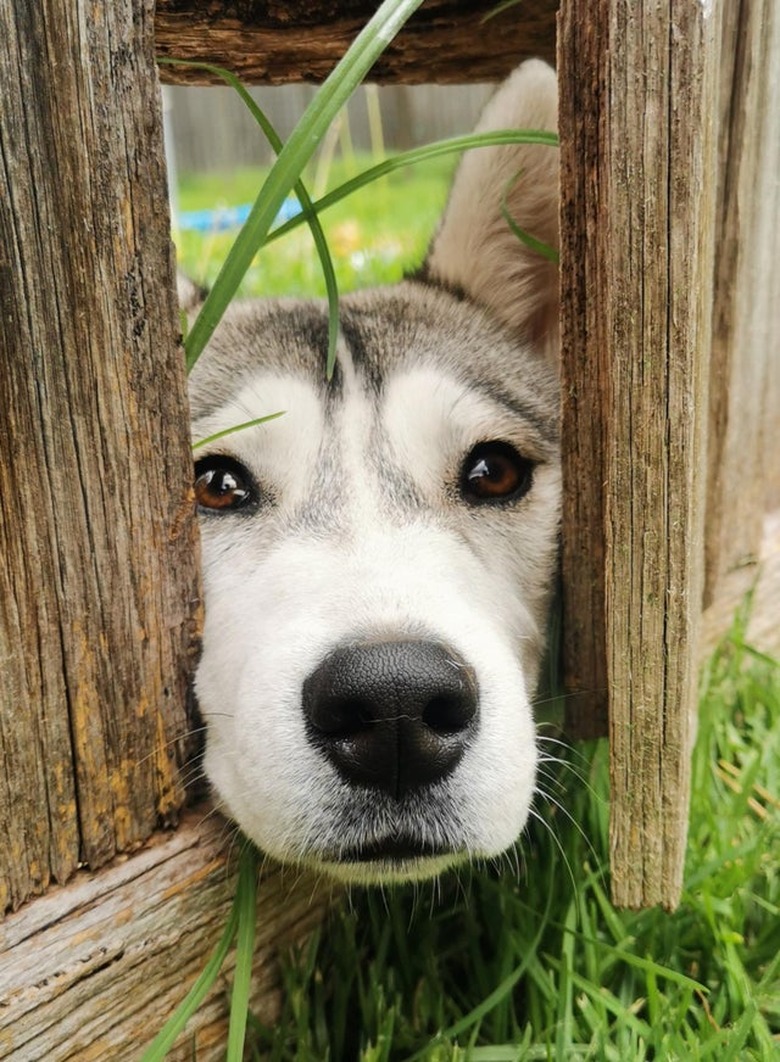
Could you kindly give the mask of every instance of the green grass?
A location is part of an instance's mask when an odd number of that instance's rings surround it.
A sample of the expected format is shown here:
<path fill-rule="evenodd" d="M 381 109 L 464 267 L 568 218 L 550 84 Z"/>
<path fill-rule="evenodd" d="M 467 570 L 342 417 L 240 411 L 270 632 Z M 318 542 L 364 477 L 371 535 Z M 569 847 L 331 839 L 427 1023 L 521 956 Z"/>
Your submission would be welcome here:
<path fill-rule="evenodd" d="M 422 262 L 430 235 L 445 203 L 448 179 L 456 162 L 451 158 L 440 158 L 406 171 L 397 171 L 334 206 L 322 215 L 322 224 L 332 253 L 340 292 L 395 281 Z M 303 226 L 257 253 L 240 289 L 242 295 L 286 296 L 326 295 L 321 266 L 312 249 L 312 234 Z M 180 208 L 184 211 L 217 206 L 234 206 L 253 201 L 267 171 L 245 168 L 232 173 L 183 176 L 180 187 Z M 208 285 L 214 280 L 236 233 L 203 234 L 183 231 L 175 235 L 180 268 L 193 279 Z M 328 189 L 355 175 L 354 166 L 337 161 L 328 173 Z M 355 164 L 360 171 L 371 164 L 370 158 L 358 158 Z M 316 176 L 310 173 L 308 183 L 310 190 L 314 187 Z"/>
<path fill-rule="evenodd" d="M 579 748 L 546 784 L 559 804 L 539 802 L 539 815 L 518 848 L 518 859 L 500 867 L 475 870 L 433 886 L 354 894 L 321 931 L 284 961 L 283 1016 L 272 1031 L 253 1023 L 255 1059 L 380 1062 L 414 1058 L 438 1062 L 465 1059 L 481 1062 L 521 1059 L 762 1059 L 780 1058 L 780 674 L 777 665 L 748 651 L 737 637 L 726 643 L 704 676 L 684 893 L 679 909 L 671 915 L 657 908 L 637 913 L 615 911 L 608 899 L 607 754 L 605 742 Z"/>

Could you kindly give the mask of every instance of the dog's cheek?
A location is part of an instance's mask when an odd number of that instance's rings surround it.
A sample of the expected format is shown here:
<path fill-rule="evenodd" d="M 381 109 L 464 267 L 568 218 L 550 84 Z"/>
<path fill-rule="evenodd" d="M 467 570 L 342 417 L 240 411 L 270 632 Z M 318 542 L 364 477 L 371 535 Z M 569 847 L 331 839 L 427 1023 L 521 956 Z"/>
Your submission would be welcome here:
<path fill-rule="evenodd" d="M 464 804 L 464 821 L 473 841 L 473 847 L 480 855 L 491 856 L 502 852 L 516 841 L 526 824 L 535 789 L 538 758 L 535 729 L 522 673 L 505 665 L 501 670 L 493 670 L 491 674 L 503 676 L 486 685 L 481 710 L 482 723 L 480 737 L 464 765 L 466 798 Z"/>
<path fill-rule="evenodd" d="M 302 682 L 324 653 L 332 625 L 319 612 L 306 590 L 312 580 L 294 566 L 275 563 L 269 566 L 257 558 L 253 570 L 243 572 L 239 587 L 234 574 L 212 575 L 209 587 L 203 653 L 197 672 L 195 690 L 208 728 L 204 768 L 222 807 L 264 851 L 283 860 L 299 859 L 307 838 L 323 826 L 320 809 L 334 793 L 334 774 L 307 740 L 300 704 Z M 300 627 L 301 614 L 311 620 L 310 636 Z"/>
<path fill-rule="evenodd" d="M 207 712 L 208 730 L 204 767 L 218 799 L 219 806 L 263 851 L 285 862 L 301 858 L 308 837 L 317 831 L 319 810 L 333 794 L 334 780 L 309 746 L 295 719 L 299 712 L 297 699 L 277 697 L 265 687 L 253 693 L 251 674 L 238 690 L 237 711 L 225 720 L 215 711 Z"/>

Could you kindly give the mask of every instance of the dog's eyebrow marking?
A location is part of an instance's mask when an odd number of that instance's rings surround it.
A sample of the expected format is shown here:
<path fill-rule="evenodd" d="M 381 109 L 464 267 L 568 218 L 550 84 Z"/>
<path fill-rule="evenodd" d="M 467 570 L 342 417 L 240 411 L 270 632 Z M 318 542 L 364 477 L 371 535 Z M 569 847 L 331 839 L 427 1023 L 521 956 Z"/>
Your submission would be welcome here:
<path fill-rule="evenodd" d="M 391 454 L 391 440 L 380 419 L 377 417 L 372 429 L 372 443 L 368 457 L 377 480 L 383 486 L 379 500 L 381 508 L 386 517 L 398 516 L 399 512 L 405 514 L 419 512 L 425 505 L 424 495 L 409 472 L 398 464 Z"/>
<path fill-rule="evenodd" d="M 405 363 L 409 351 L 413 352 L 417 343 L 428 346 L 428 322 L 423 308 L 394 291 L 391 296 L 383 299 L 381 305 L 351 306 L 342 310 L 340 323 L 342 335 L 351 355 L 352 363 L 368 391 L 380 396 L 385 386 L 387 372 L 400 363 Z M 536 374 L 531 366 L 528 382 L 529 397 L 523 398 L 502 387 L 499 382 L 483 379 L 478 372 L 471 372 L 468 364 L 457 365 L 457 372 L 472 391 L 479 393 L 526 423 L 543 444 L 551 448 L 558 448 L 560 435 L 557 399 L 550 393 L 548 402 L 543 370 Z M 451 372 L 454 367 L 446 355 L 440 359 L 430 349 L 427 353 L 428 360 L 439 359 L 443 369 Z M 388 332 L 393 336 L 395 347 L 389 348 L 385 337 Z M 380 321 L 385 330 L 381 333 L 376 326 Z M 445 293 L 445 299 L 457 299 L 450 293 Z"/>
<path fill-rule="evenodd" d="M 541 403 L 535 404 L 523 401 L 512 395 L 495 383 L 471 378 L 469 383 L 473 388 L 495 403 L 504 407 L 517 417 L 528 423 L 545 443 L 552 447 L 556 447 L 560 440 L 559 420 L 556 412 L 548 411 Z"/>
<path fill-rule="evenodd" d="M 382 383 L 382 376 L 378 368 L 376 356 L 372 357 L 369 352 L 369 347 L 372 337 L 370 333 L 366 335 L 366 323 L 370 324 L 370 318 L 367 322 L 363 316 L 353 310 L 342 310 L 340 322 L 341 333 L 350 358 L 353 372 L 359 372 L 364 382 L 373 393 L 377 394 L 381 391 Z M 392 306 L 389 300 L 387 306 L 382 308 L 389 312 Z"/>

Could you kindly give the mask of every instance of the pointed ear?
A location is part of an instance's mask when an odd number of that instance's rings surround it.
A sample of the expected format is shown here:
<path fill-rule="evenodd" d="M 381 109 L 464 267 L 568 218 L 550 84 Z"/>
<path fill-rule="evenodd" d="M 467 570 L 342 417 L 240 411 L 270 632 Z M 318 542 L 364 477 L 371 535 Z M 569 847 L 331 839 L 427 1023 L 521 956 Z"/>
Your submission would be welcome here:
<path fill-rule="evenodd" d="M 517 237 L 501 212 L 503 203 L 520 230 L 558 250 L 558 148 L 549 145 L 520 145 L 473 149 L 465 154 L 456 173 L 451 193 L 439 230 L 432 244 L 423 273 L 431 280 L 460 289 L 494 313 L 505 324 L 544 346 L 557 343 L 558 285 L 557 266 Z M 531 60 L 521 65 L 501 86 L 485 108 L 476 131 L 511 129 L 556 131 L 557 125 L 557 83 L 555 71 L 543 61 Z"/>

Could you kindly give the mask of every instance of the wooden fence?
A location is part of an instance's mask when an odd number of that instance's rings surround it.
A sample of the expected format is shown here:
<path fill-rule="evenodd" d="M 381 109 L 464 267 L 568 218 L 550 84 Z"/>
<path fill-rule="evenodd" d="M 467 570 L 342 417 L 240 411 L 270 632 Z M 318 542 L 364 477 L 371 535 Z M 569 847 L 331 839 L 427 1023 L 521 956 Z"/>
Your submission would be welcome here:
<path fill-rule="evenodd" d="M 185 390 L 170 255 L 155 54 L 206 59 L 233 67 L 250 83 L 320 79 L 376 5 L 347 3 L 335 18 L 330 4 L 220 5 L 123 0 L 95 11 L 85 0 L 43 0 L 37 5 L 0 4 L 0 76 L 5 92 L 0 124 L 0 446 L 0 832 L 0 900 L 11 912 L 0 927 L 0 1059 L 127 1058 L 128 1046 L 151 1036 L 212 949 L 231 886 L 222 827 L 201 807 L 182 812 L 191 718 L 185 692 L 200 618 Z M 556 45 L 561 86 L 565 645 L 575 729 L 611 734 L 613 895 L 626 904 L 676 903 L 681 880 L 697 661 L 727 625 L 742 592 L 758 580 L 752 635 L 767 649 L 779 647 L 780 533 L 770 510 L 780 505 L 780 464 L 773 455 L 780 425 L 780 244 L 780 12 L 772 0 L 653 2 L 563 0 Z M 500 77 L 526 55 L 554 53 L 555 4 L 528 1 L 482 25 L 493 1 L 429 0 L 387 53 L 376 76 L 401 82 L 483 80 Z M 268 1013 L 274 1002 L 272 946 L 306 931 L 328 899 L 270 874 L 261 889 L 262 939 L 256 966 L 255 1005 Z M 226 1007 L 222 981 L 171 1057 L 218 1058 Z M 165 67 L 162 76 L 195 83 L 201 75 Z"/>

